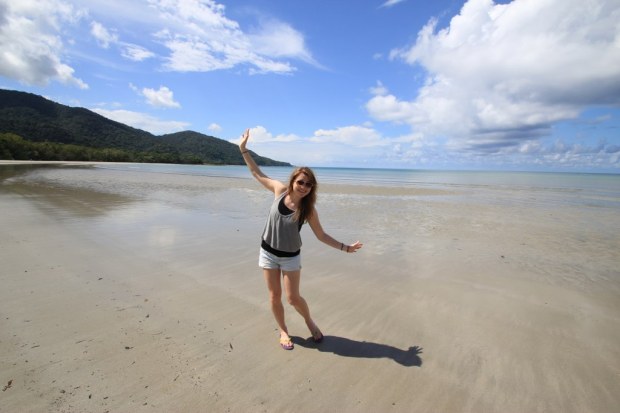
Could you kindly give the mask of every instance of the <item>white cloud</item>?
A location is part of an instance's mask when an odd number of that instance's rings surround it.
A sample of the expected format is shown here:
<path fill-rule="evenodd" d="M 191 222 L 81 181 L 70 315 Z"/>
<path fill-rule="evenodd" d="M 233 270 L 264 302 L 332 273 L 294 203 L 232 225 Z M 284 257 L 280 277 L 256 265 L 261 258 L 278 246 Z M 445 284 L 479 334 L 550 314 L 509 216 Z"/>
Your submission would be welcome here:
<path fill-rule="evenodd" d="M 307 48 L 303 34 L 287 23 L 271 18 L 262 18 L 249 30 L 243 30 L 238 22 L 227 17 L 225 6 L 213 0 L 139 0 L 128 2 L 112 0 L 90 0 L 86 2 L 74 2 L 70 0 L 0 0 L 0 75 L 29 84 L 45 85 L 53 80 L 87 89 L 86 83 L 77 77 L 65 56 L 65 48 L 79 44 L 79 39 L 71 38 L 73 29 L 84 29 L 77 24 L 89 18 L 88 31 L 100 47 L 107 49 L 116 48 L 122 57 L 135 63 L 159 56 L 165 70 L 184 72 L 204 72 L 242 67 L 250 73 L 274 73 L 289 74 L 296 71 L 293 61 L 302 61 L 320 67 Z M 123 23 L 119 28 L 109 27 L 107 22 L 117 21 L 120 17 Z M 69 50 L 73 56 L 82 56 L 91 54 L 80 50 Z"/>
<path fill-rule="evenodd" d="M 178 121 L 167 121 L 158 119 L 148 114 L 125 110 L 109 110 L 98 108 L 91 109 L 91 110 L 109 119 L 140 129 L 147 131 L 153 134 L 158 135 L 177 132 L 188 129 L 190 123 Z"/>
<path fill-rule="evenodd" d="M 157 90 L 149 88 L 143 88 L 141 92 L 146 98 L 148 104 L 155 107 L 166 108 L 180 108 L 180 104 L 174 100 L 173 93 L 169 88 L 164 86 L 159 86 L 161 87 Z"/>
<path fill-rule="evenodd" d="M 287 59 L 296 59 L 317 65 L 306 47 L 303 35 L 287 24 L 273 19 L 268 19 L 251 33 L 244 32 L 237 22 L 226 17 L 224 6 L 212 0 L 150 0 L 150 6 L 159 15 L 158 30 L 154 30 L 156 40 L 164 44 L 171 53 L 166 58 L 165 68 L 172 71 L 188 72 L 193 71 L 209 71 L 227 69 L 248 64 L 250 73 L 290 73 L 296 70 Z"/>
<path fill-rule="evenodd" d="M 202 72 L 229 69 L 242 62 L 243 58 L 239 56 L 224 54 L 224 44 L 219 44 L 221 50 L 216 50 L 213 46 L 199 38 L 177 34 L 173 34 L 168 31 L 161 31 L 156 35 L 165 45 L 170 50 L 170 55 L 166 58 L 165 69 L 170 71 L 187 72 Z"/>
<path fill-rule="evenodd" d="M 335 129 L 327 130 L 322 129 L 315 131 L 313 136 L 309 139 L 311 142 L 326 143 L 335 143 L 361 148 L 367 147 L 382 146 L 386 144 L 379 132 L 370 127 L 353 125 L 353 126 L 340 127 Z"/>
<path fill-rule="evenodd" d="M 562 140 L 557 140 L 546 145 L 538 141 L 527 141 L 516 147 L 504 149 L 497 154 L 504 164 L 515 165 L 523 164 L 553 168 L 572 169 L 586 169 L 599 168 L 603 166 L 610 168 L 620 169 L 620 148 L 602 141 L 592 145 L 580 143 L 568 143 Z"/>
<path fill-rule="evenodd" d="M 162 86 L 157 90 L 149 88 L 144 88 L 140 90 L 138 87 L 131 83 L 129 83 L 129 88 L 133 91 L 140 95 L 145 97 L 148 104 L 155 107 L 164 108 L 179 108 L 182 106 L 174 100 L 173 92 L 166 86 Z"/>
<path fill-rule="evenodd" d="M 385 87 L 381 81 L 378 81 L 376 85 L 376 86 L 370 88 L 370 93 L 374 95 L 380 96 L 384 96 L 388 94 L 389 92 L 387 88 Z"/>
<path fill-rule="evenodd" d="M 138 62 L 142 61 L 155 56 L 154 53 L 142 46 L 126 42 L 120 40 L 118 33 L 116 29 L 109 29 L 99 22 L 93 21 L 91 24 L 91 33 L 100 46 L 107 49 L 113 44 L 119 47 L 121 52 L 121 56 L 127 59 Z"/>
<path fill-rule="evenodd" d="M 408 122 L 413 124 L 417 123 L 417 118 L 418 114 L 417 105 L 413 102 L 399 101 L 394 95 L 388 94 L 388 90 L 382 87 L 373 88 L 373 93 L 375 96 L 367 103 L 366 108 L 375 120 L 399 123 L 406 123 Z"/>
<path fill-rule="evenodd" d="M 302 143 L 331 144 L 347 146 L 351 148 L 362 148 L 386 145 L 379 132 L 368 126 L 360 126 L 354 125 L 332 129 L 320 129 L 315 131 L 311 136 L 303 137 L 293 134 L 280 134 L 275 136 L 263 126 L 257 126 L 250 129 L 251 143 L 255 144 L 276 143 Z M 234 143 L 239 143 L 240 137 L 230 141 Z"/>
<path fill-rule="evenodd" d="M 287 143 L 301 141 L 299 140 L 303 139 L 296 135 L 292 134 L 283 134 L 275 136 L 264 127 L 259 125 L 250 129 L 250 139 L 252 144 L 275 143 Z M 241 135 L 239 138 L 231 140 L 231 142 L 236 143 L 240 143 Z"/>
<path fill-rule="evenodd" d="M 252 50 L 262 56 L 268 56 L 271 58 L 290 58 L 299 59 L 316 66 L 320 66 L 312 57 L 305 44 L 305 40 L 302 34 L 286 23 L 270 19 L 266 19 L 261 25 L 258 31 L 247 36 Z"/>
<path fill-rule="evenodd" d="M 595 145 L 588 145 L 581 143 L 569 143 L 560 139 L 544 144 L 538 139 L 525 140 L 513 146 L 502 147 L 493 152 L 462 151 L 462 143 L 450 141 L 445 142 L 425 137 L 421 134 L 413 133 L 388 138 L 370 125 L 351 125 L 333 129 L 320 129 L 305 137 L 292 134 L 283 134 L 275 135 L 262 126 L 251 127 L 248 148 L 263 156 L 291 163 L 295 165 L 365 167 L 419 168 L 480 169 L 518 169 L 545 168 L 569 170 L 583 170 L 602 167 L 620 169 L 620 146 L 603 141 Z M 231 143 L 239 144 L 240 138 L 230 139 Z"/>
<path fill-rule="evenodd" d="M 109 48 L 110 44 L 118 42 L 118 34 L 105 28 L 101 23 L 94 21 L 91 24 L 91 33 L 103 48 Z"/>
<path fill-rule="evenodd" d="M 76 86 L 82 89 L 87 89 L 88 85 L 82 80 L 74 76 L 74 69 L 63 61 L 64 44 L 60 34 L 64 24 L 75 24 L 84 14 L 70 5 L 58 0 L 22 0 L 18 1 L 0 0 L 0 64 L 0 75 L 28 84 L 45 85 L 52 81 L 56 81 Z"/>
<path fill-rule="evenodd" d="M 385 7 L 387 8 L 392 7 L 396 5 L 405 1 L 406 0 L 387 0 L 380 6 L 381 8 Z"/>
<path fill-rule="evenodd" d="M 155 57 L 155 53 L 154 53 L 143 47 L 135 44 L 124 43 L 121 48 L 121 52 L 122 56 L 130 60 L 138 62 L 145 60 L 149 58 Z"/>
<path fill-rule="evenodd" d="M 620 105 L 620 39 L 620 4 L 616 1 L 595 0 L 584 2 L 579 0 L 513 1 L 507 4 L 497 4 L 489 0 L 469 0 L 446 28 L 437 30 L 437 20 L 433 19 L 420 31 L 415 44 L 391 51 L 391 57 L 425 69 L 428 79 L 413 101 L 400 99 L 380 84 L 373 91 L 374 95 L 365 106 L 375 120 L 407 124 L 427 137 L 436 136 L 449 139 L 453 147 L 484 152 L 493 152 L 547 135 L 555 122 L 576 118 L 587 105 Z"/>
<path fill-rule="evenodd" d="M 263 126 L 250 127 L 250 140 L 248 144 L 248 148 L 262 155 L 270 158 L 289 162 L 295 165 L 311 165 L 315 166 L 330 165 L 359 166 L 370 165 L 369 161 L 376 161 L 375 167 L 385 154 L 392 151 L 393 142 L 406 142 L 410 144 L 414 140 L 410 137 L 397 138 L 391 142 L 382 138 L 381 134 L 368 125 L 353 125 L 332 129 L 320 129 L 305 137 L 292 134 L 282 134 L 274 135 Z M 240 137 L 228 140 L 237 145 L 240 141 Z"/>
<path fill-rule="evenodd" d="M 212 123 L 206 128 L 211 132 L 212 132 L 216 133 L 222 131 L 222 127 L 218 124 L 216 123 Z"/>

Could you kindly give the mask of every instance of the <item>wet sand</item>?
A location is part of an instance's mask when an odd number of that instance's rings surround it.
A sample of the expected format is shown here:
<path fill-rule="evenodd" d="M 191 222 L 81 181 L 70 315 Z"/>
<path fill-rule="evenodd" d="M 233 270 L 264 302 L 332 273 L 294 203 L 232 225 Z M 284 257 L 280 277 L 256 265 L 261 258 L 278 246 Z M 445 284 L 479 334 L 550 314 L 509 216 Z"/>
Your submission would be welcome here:
<path fill-rule="evenodd" d="M 0 286 L 0 412 L 169 412 L 397 411 L 402 412 L 616 412 L 620 403 L 620 236 L 620 215 L 618 209 L 566 205 L 561 208 L 535 199 L 534 194 L 503 191 L 495 202 L 482 203 L 475 196 L 425 188 L 388 188 L 324 185 L 317 204 L 323 227 L 335 238 L 349 243 L 361 239 L 366 246 L 355 255 L 347 255 L 318 243 L 309 228 L 303 228 L 302 292 L 326 338 L 321 345 L 312 344 L 302 319 L 287 305 L 288 324 L 296 345 L 292 352 L 281 350 L 262 275 L 257 266 L 258 242 L 271 197 L 252 180 L 157 174 L 138 174 L 86 167 L 25 169 L 0 167 Z"/>

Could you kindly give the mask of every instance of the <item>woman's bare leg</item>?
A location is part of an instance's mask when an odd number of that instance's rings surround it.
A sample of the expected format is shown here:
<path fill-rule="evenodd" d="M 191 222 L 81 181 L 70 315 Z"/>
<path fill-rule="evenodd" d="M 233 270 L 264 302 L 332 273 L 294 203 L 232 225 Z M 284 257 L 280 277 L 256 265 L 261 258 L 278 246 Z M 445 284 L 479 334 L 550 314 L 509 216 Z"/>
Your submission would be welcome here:
<path fill-rule="evenodd" d="M 288 338 L 288 330 L 285 321 L 285 317 L 284 308 L 281 301 L 282 293 L 281 281 L 280 278 L 281 274 L 279 269 L 263 269 L 264 276 L 269 292 L 270 303 L 272 312 L 279 327 L 281 338 Z"/>
<path fill-rule="evenodd" d="M 284 271 L 284 286 L 287 299 L 289 304 L 293 306 L 304 319 L 308 328 L 316 340 L 322 335 L 318 327 L 312 319 L 308 305 L 305 299 L 300 294 L 300 287 L 301 271 Z"/>

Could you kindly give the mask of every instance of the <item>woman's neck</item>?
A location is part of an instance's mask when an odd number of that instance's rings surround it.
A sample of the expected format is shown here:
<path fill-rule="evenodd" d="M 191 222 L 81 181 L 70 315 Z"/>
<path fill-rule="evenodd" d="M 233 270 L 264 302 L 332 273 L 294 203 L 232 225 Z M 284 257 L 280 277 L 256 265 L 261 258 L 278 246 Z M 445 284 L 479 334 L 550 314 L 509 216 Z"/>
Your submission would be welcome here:
<path fill-rule="evenodd" d="M 301 203 L 302 198 L 298 196 L 293 193 L 289 192 L 287 195 L 291 204 L 295 206 L 295 208 L 296 210 Z"/>

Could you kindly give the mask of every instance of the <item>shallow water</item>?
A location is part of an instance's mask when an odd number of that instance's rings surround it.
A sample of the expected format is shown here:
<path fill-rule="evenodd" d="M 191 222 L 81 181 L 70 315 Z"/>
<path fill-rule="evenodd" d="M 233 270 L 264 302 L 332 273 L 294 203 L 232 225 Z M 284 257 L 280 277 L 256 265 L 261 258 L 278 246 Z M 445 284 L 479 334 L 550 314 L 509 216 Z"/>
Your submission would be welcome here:
<path fill-rule="evenodd" d="M 317 207 L 324 229 L 336 238 L 349 242 L 360 239 L 369 247 L 364 253 L 369 265 L 379 265 L 387 258 L 406 268 L 414 255 L 445 248 L 482 254 L 495 250 L 498 255 L 514 254 L 522 262 L 552 259 L 572 263 L 575 278 L 617 278 L 620 273 L 620 176 L 615 175 L 372 170 L 316 168 L 320 183 Z M 131 164 L 108 164 L 94 166 L 24 165 L 0 167 L 0 193 L 12 193 L 28 197 L 42 209 L 67 223 L 76 222 L 101 237 L 122 237 L 118 242 L 154 255 L 167 255 L 171 259 L 190 250 L 208 248 L 210 257 L 221 264 L 231 255 L 229 244 L 238 244 L 244 251 L 250 245 L 253 255 L 272 197 L 250 175 L 246 167 Z M 301 231 L 306 251 L 323 253 L 307 226 Z M 268 175 L 286 180 L 291 168 L 272 168 L 263 168 Z M 535 268 L 544 268 L 542 261 Z"/>

